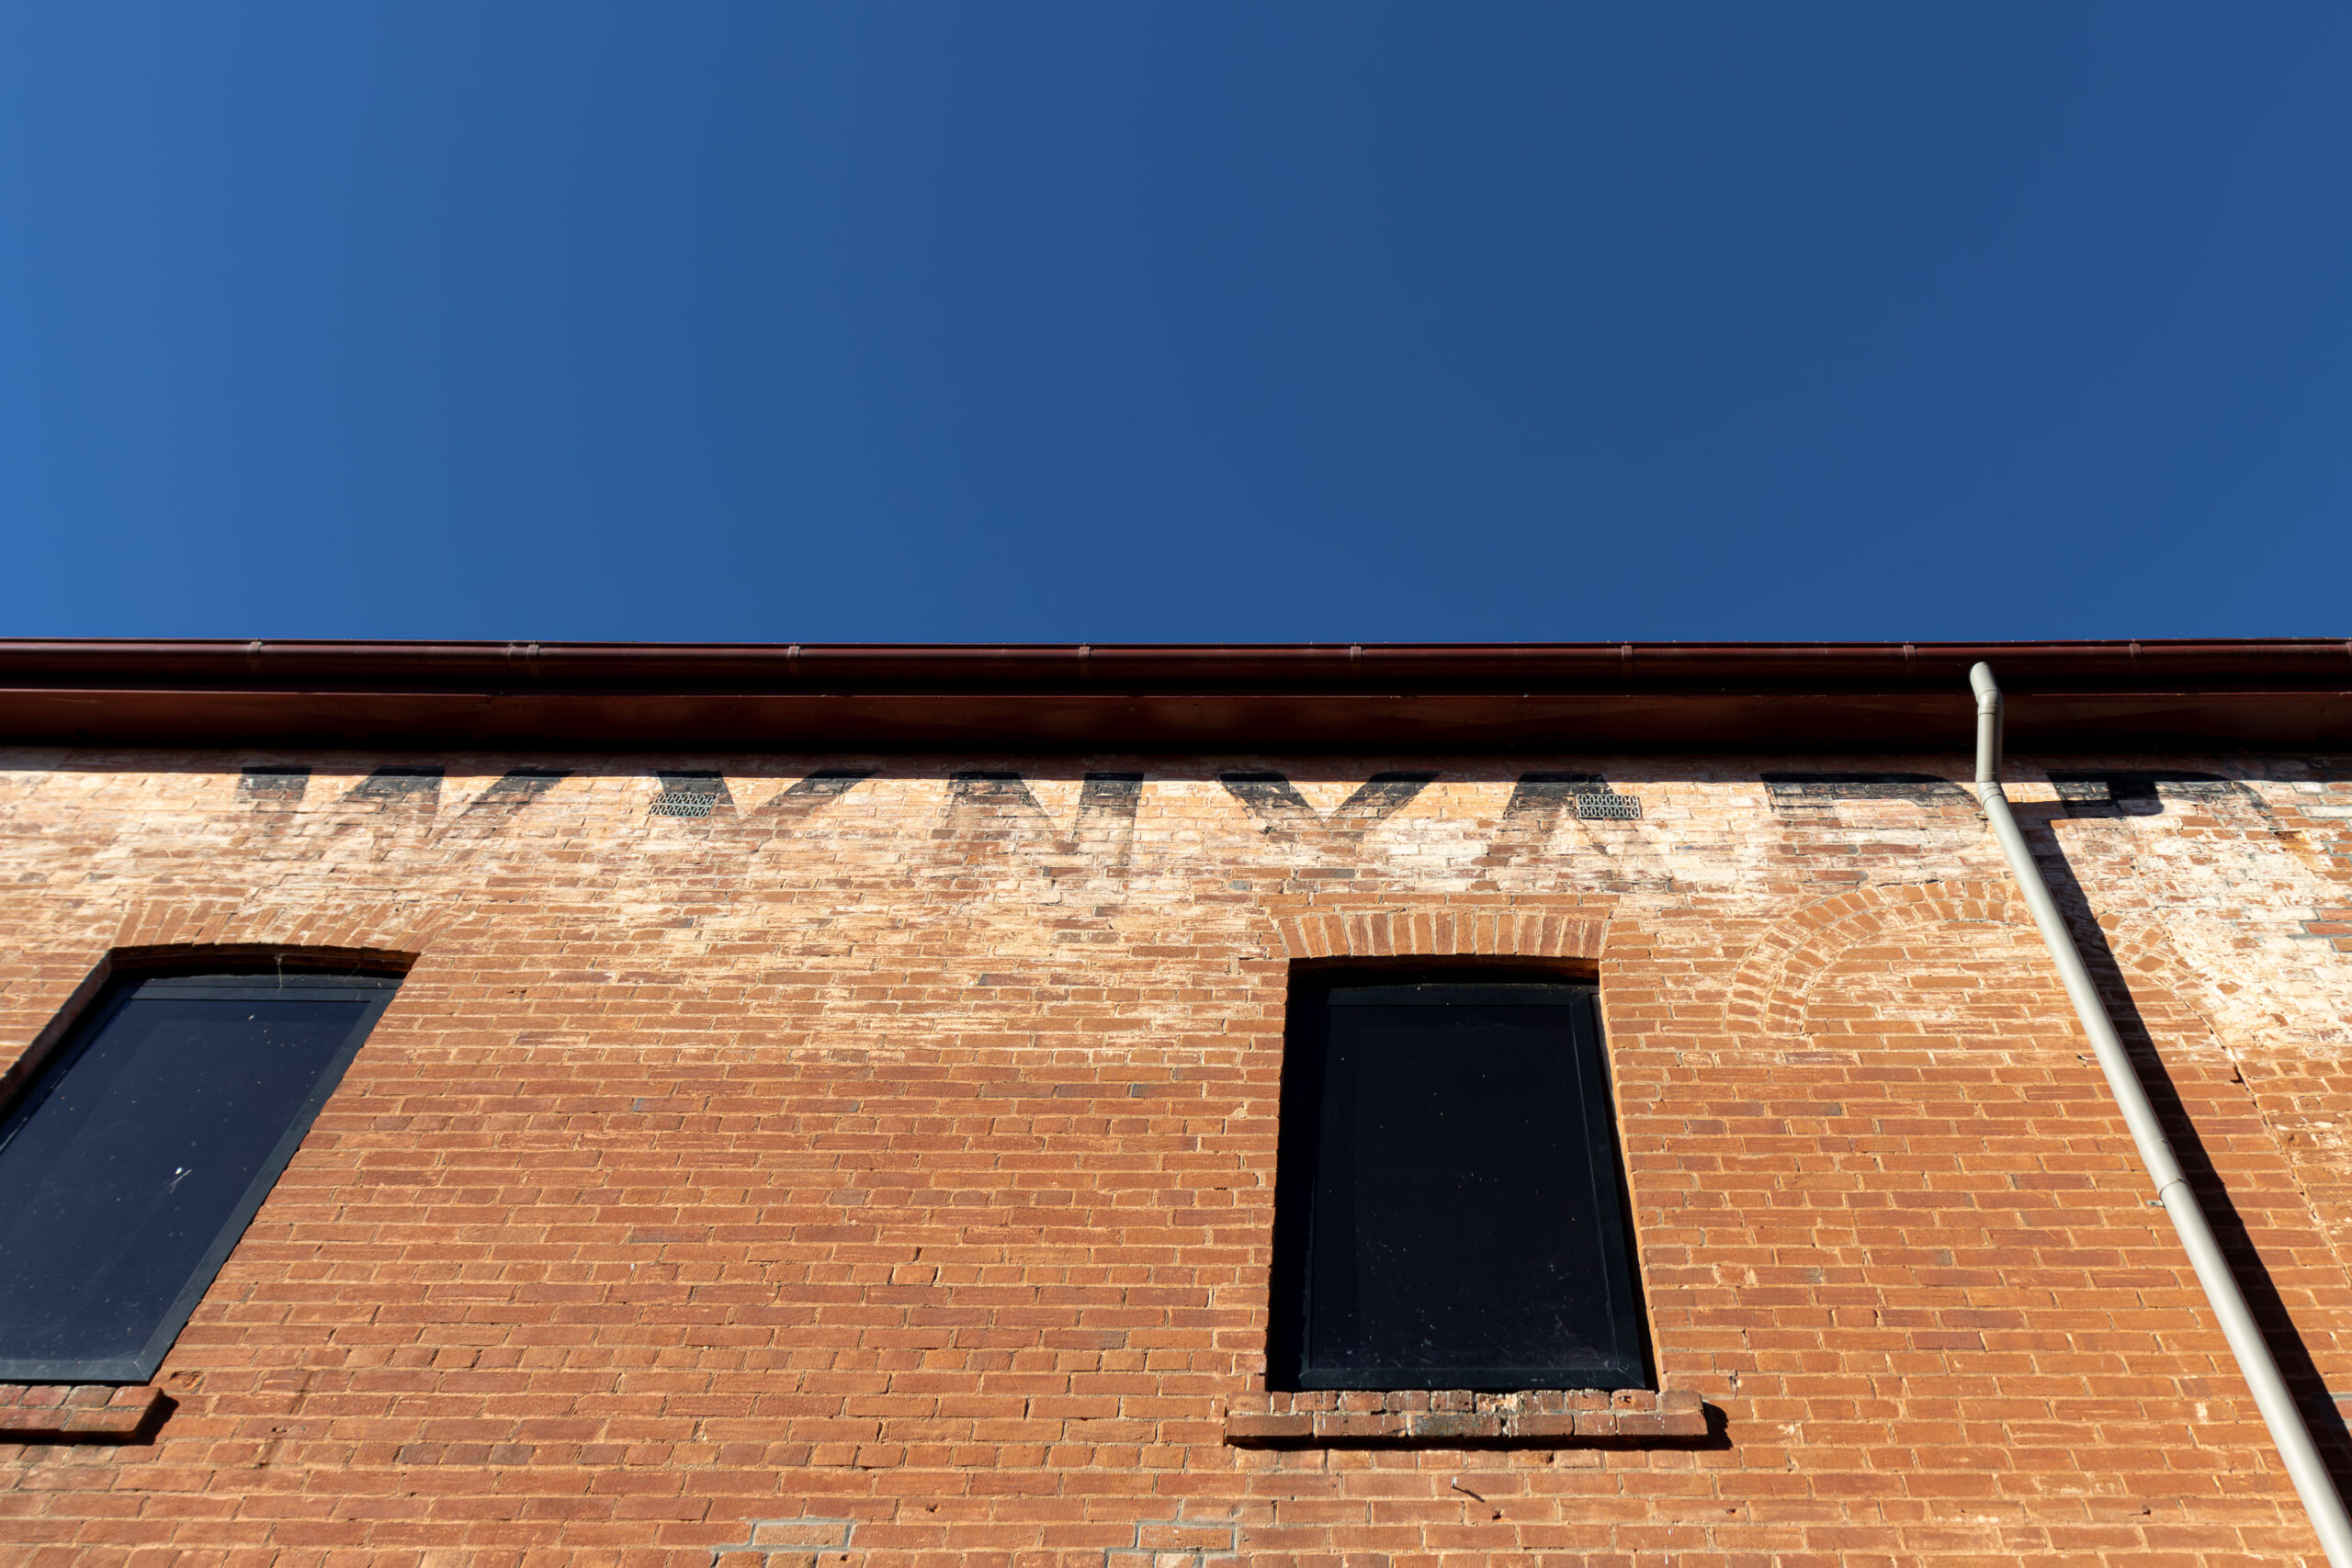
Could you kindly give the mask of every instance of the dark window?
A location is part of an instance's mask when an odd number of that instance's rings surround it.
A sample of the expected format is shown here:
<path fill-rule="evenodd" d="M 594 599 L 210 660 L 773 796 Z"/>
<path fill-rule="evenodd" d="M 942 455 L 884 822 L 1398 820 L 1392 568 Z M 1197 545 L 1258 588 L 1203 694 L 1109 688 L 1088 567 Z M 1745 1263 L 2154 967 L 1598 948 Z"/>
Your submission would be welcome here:
<path fill-rule="evenodd" d="M 136 977 L 111 987 L 0 1120 L 0 1380 L 134 1382 L 150 1377 L 276 1180 L 399 982 L 378 976 L 275 973 Z"/>
<path fill-rule="evenodd" d="M 1277 1388 L 1502 1389 L 1647 1386 L 1593 988 L 1506 979 L 1400 977 L 1367 982 L 1334 979 L 1294 994 L 1284 1062 L 1270 1373 Z"/>

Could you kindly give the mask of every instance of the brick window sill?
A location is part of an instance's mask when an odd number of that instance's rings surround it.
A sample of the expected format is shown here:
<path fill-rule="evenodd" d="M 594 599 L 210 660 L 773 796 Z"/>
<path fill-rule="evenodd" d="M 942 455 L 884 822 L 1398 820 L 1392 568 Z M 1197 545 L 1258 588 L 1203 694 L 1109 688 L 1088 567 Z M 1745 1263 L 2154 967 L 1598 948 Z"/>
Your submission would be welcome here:
<path fill-rule="evenodd" d="M 161 1389 L 150 1386 L 0 1384 L 0 1444 L 133 1443 L 144 1441 L 169 1409 L 170 1402 Z"/>
<path fill-rule="evenodd" d="M 1225 1422 L 1225 1441 L 1231 1446 L 1261 1448 L 1369 1447 L 1414 1448 L 1503 1447 L 1683 1447 L 1710 1437 L 1709 1409 L 1695 1392 L 1580 1390 L 1497 1394 L 1453 1391 L 1388 1393 L 1351 1391 L 1240 1395 L 1230 1402 Z"/>

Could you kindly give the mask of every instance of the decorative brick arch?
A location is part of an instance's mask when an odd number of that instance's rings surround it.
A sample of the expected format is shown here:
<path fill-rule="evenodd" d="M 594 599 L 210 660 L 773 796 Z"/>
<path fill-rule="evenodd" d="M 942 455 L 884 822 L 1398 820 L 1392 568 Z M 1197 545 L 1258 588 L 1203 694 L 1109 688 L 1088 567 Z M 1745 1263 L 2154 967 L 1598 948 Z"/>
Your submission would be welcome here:
<path fill-rule="evenodd" d="M 1726 1003 L 1726 1018 L 1733 1026 L 1774 1034 L 1802 1033 L 1810 985 L 1852 946 L 1880 933 L 1944 921 L 1965 920 L 2008 925 L 2030 924 L 2030 918 L 2005 884 L 1981 881 L 1947 882 L 1866 886 L 1804 906 L 1773 926 L 1757 944 L 1734 976 Z"/>
<path fill-rule="evenodd" d="M 133 903 L 124 908 L 108 946 L 114 949 L 163 947 L 294 948 L 362 951 L 416 954 L 427 950 L 435 932 L 449 923 L 449 913 L 413 901 L 377 899 L 311 908 L 239 899 L 198 900 L 157 899 Z"/>
<path fill-rule="evenodd" d="M 1805 906 L 1777 923 L 1755 946 L 1734 977 L 1725 1009 L 1731 1025 L 1776 1035 L 1804 1034 L 1812 985 L 1851 948 L 1872 938 L 1949 921 L 1983 922 L 2031 931 L 2030 914 L 2006 881 L 1953 881 L 1863 887 Z M 2204 980 L 2178 956 L 2160 925 L 2149 920 L 2127 920 L 2100 926 L 2134 1006 L 2154 1035 L 2196 1055 L 2226 1054 L 2214 1021 L 2194 1004 Z"/>
<path fill-rule="evenodd" d="M 1487 956 L 1597 961 L 1602 954 L 1615 900 L 1540 896 L 1446 896 L 1437 895 L 1318 901 L 1307 907 L 1271 911 L 1283 953 L 1295 960 L 1340 958 Z"/>

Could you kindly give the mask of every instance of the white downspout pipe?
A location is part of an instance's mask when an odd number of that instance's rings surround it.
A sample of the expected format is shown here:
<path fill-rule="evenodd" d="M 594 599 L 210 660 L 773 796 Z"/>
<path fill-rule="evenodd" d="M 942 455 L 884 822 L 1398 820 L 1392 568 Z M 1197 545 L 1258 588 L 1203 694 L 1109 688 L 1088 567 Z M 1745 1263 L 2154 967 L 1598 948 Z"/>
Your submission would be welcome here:
<path fill-rule="evenodd" d="M 2332 1568 L 2352 1568 L 2352 1525 L 2321 1456 L 2183 1173 L 2146 1093 L 2012 815 L 1999 778 L 2002 756 L 2002 697 L 1989 665 L 1979 662 L 1970 672 L 1978 715 L 1976 781 L 1979 797 L 2102 1069 L 2155 1190 L 2155 1201 L 2169 1215 Z"/>

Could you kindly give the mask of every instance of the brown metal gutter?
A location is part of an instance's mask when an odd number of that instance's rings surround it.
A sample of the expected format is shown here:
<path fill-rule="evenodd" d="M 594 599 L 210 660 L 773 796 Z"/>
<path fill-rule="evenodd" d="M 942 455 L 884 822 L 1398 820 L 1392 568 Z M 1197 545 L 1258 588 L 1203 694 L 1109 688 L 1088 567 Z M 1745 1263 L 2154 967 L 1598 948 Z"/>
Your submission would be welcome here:
<path fill-rule="evenodd" d="M 1515 752 L 1938 751 L 1965 707 L 1966 671 L 1978 660 L 1997 660 L 2009 694 L 2012 743 L 2024 750 L 2352 750 L 2352 642 L 2339 640 L 1914 644 L 1126 645 L 711 645 L 0 639 L 0 744 L 634 750 Z"/>

